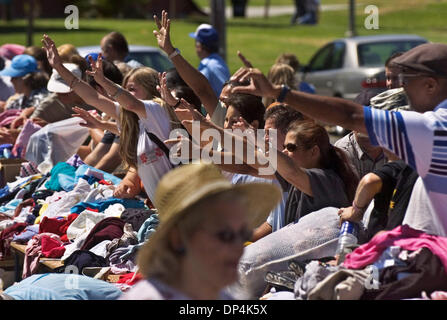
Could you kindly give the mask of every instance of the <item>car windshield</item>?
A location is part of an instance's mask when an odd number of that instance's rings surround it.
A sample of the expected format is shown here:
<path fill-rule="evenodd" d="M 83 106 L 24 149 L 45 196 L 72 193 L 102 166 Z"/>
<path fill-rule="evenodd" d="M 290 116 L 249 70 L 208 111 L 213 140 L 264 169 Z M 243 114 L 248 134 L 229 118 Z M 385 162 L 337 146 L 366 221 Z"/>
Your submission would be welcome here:
<path fill-rule="evenodd" d="M 129 60 L 133 59 L 141 63 L 146 66 L 152 67 L 153 68 L 159 72 L 162 72 L 167 70 L 173 67 L 172 63 L 170 61 L 167 57 L 162 56 L 160 53 L 156 52 L 130 52 L 128 56 Z"/>
<path fill-rule="evenodd" d="M 359 66 L 365 67 L 374 66 L 383 66 L 388 58 L 393 54 L 397 52 L 404 52 L 409 50 L 414 47 L 426 42 L 419 40 L 410 40 L 408 41 L 396 41 L 378 42 L 362 44 L 358 44 L 358 54 Z"/>

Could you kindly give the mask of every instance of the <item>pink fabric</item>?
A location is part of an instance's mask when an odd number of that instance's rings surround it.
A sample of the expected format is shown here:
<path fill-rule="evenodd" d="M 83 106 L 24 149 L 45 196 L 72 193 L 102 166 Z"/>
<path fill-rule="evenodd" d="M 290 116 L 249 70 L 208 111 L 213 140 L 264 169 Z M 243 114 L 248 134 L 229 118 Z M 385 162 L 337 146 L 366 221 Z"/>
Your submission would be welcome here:
<path fill-rule="evenodd" d="M 21 131 L 16 140 L 16 142 L 12 150 L 12 154 L 16 157 L 25 158 L 26 148 L 31 135 L 38 131 L 42 128 L 40 125 L 33 123 L 33 121 L 29 119 L 25 122 L 25 123 Z"/>
<path fill-rule="evenodd" d="M 5 58 L 9 60 L 11 60 L 17 55 L 23 54 L 25 47 L 21 45 L 15 44 L 5 44 L 0 47 L 0 56 Z"/>
<path fill-rule="evenodd" d="M 5 111 L 0 113 L 0 126 L 3 127 L 8 126 L 21 114 L 22 110 L 18 109 L 9 109 Z"/>
<path fill-rule="evenodd" d="M 343 266 L 344 266 L 350 269 L 361 269 L 373 263 L 381 256 L 382 252 L 390 246 L 398 246 L 405 250 L 414 251 L 425 246 L 434 254 L 439 257 L 447 273 L 447 238 L 433 235 L 429 235 L 421 231 L 413 229 L 407 225 L 401 225 L 390 231 L 380 233 L 375 236 L 367 243 L 362 245 L 346 256 Z"/>
<path fill-rule="evenodd" d="M 47 253 L 51 252 L 51 250 L 55 248 L 55 241 L 62 246 L 62 242 L 59 237 L 60 236 L 50 233 L 42 233 L 36 235 L 30 240 L 29 240 L 25 250 L 25 254 L 23 266 L 22 279 L 24 279 L 36 273 L 38 269 L 40 257 L 43 255 L 42 248 L 42 238 L 44 243 L 44 247 Z"/>

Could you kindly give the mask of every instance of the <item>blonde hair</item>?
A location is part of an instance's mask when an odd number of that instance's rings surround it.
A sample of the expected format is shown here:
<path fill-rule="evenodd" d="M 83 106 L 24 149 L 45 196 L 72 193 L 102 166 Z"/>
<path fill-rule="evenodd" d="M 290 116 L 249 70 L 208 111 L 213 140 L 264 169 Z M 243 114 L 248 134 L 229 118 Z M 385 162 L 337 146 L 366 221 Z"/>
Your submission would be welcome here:
<path fill-rule="evenodd" d="M 297 89 L 298 85 L 294 69 L 290 65 L 283 63 L 274 63 L 268 73 L 267 77 L 270 82 L 276 85 L 286 85 L 292 89 Z M 275 101 L 272 99 L 264 99 L 264 106 L 268 106 Z"/>
<path fill-rule="evenodd" d="M 295 72 L 293 68 L 289 65 L 284 63 L 277 63 L 273 65 L 270 69 L 267 77 L 271 83 L 279 85 L 284 84 L 290 87 L 291 88 L 296 88 L 297 84 L 297 82 L 295 76 Z"/>
<path fill-rule="evenodd" d="M 283 63 L 291 66 L 294 70 L 294 72 L 298 72 L 299 70 L 300 64 L 298 59 L 296 55 L 292 53 L 283 53 L 279 56 L 278 56 L 275 62 L 275 64 Z"/>
<path fill-rule="evenodd" d="M 137 146 L 139 134 L 138 116 L 135 113 L 125 109 L 120 106 L 120 123 L 121 127 L 120 140 L 120 154 L 127 167 L 137 167 Z M 175 128 L 176 123 L 180 123 L 171 107 L 168 106 L 160 97 L 157 87 L 159 83 L 157 70 L 147 67 L 141 67 L 130 70 L 123 79 L 123 86 L 125 89 L 130 79 L 131 79 L 143 87 L 146 93 L 146 97 L 142 100 L 151 100 L 157 103 L 166 110 L 170 118 L 171 125 L 171 129 Z"/>
<path fill-rule="evenodd" d="M 75 46 L 71 44 L 63 44 L 58 47 L 57 48 L 58 53 L 64 63 L 66 63 L 70 62 L 72 56 L 75 55 L 79 55 L 79 54 Z"/>

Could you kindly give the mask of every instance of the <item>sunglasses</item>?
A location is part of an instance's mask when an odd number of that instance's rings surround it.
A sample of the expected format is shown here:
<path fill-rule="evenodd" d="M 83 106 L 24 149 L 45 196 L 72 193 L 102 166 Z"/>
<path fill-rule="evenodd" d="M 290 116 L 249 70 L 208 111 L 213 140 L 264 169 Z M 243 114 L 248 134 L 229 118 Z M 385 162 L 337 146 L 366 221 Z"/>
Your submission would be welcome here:
<path fill-rule="evenodd" d="M 252 236 L 252 230 L 248 230 L 247 228 L 244 228 L 237 232 L 234 231 L 228 228 L 215 233 L 214 236 L 221 242 L 227 244 L 232 244 L 236 242 L 236 241 L 240 241 L 244 243 L 251 240 Z"/>
<path fill-rule="evenodd" d="M 296 151 L 298 149 L 298 145 L 296 144 L 290 143 L 286 143 L 288 144 L 283 145 L 284 149 L 287 149 L 287 151 L 292 152 Z"/>

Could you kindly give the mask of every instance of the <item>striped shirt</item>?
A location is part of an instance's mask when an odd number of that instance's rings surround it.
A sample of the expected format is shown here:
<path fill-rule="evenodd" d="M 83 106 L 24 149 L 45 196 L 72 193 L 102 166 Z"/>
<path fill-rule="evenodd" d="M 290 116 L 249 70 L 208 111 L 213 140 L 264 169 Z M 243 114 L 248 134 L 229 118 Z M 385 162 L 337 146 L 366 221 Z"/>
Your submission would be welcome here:
<path fill-rule="evenodd" d="M 408 111 L 395 112 L 364 107 L 365 124 L 372 144 L 381 146 L 393 152 L 417 171 L 422 179 L 433 208 L 441 223 L 444 231 L 447 231 L 447 112 L 447 100 L 445 100 L 432 111 L 423 113 Z"/>

